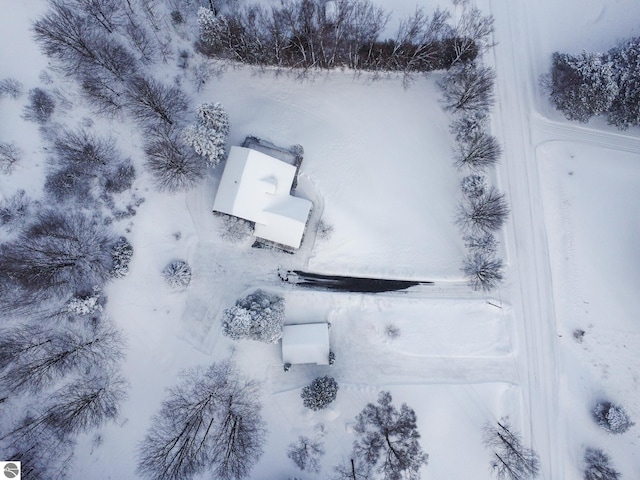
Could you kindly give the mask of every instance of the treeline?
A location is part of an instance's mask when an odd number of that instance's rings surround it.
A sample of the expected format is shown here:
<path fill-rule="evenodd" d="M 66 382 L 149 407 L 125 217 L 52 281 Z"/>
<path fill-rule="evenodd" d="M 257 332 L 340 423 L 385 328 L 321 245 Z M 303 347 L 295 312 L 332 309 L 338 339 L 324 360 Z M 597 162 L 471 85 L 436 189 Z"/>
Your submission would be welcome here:
<path fill-rule="evenodd" d="M 622 129 L 640 125 L 640 36 L 626 41 L 605 53 L 582 52 L 578 55 L 557 52 L 553 53 L 551 70 L 543 79 L 543 85 L 548 92 L 553 105 L 569 119 L 584 122 L 595 116 L 605 115 L 608 123 Z"/>
<path fill-rule="evenodd" d="M 458 62 L 468 62 L 474 60 L 483 48 L 492 27 L 475 7 L 467 5 L 460 20 L 452 25 L 449 11 L 437 9 L 429 16 L 419 9 L 411 16 L 401 21 L 393 38 L 382 38 L 390 17 L 388 12 L 367 0 L 284 0 L 279 5 L 269 8 L 259 5 L 227 8 L 221 14 L 205 8 L 199 10 L 200 48 L 207 55 L 252 65 L 271 66 L 298 69 L 322 69 L 345 68 L 368 71 L 425 72 L 447 68 Z"/>

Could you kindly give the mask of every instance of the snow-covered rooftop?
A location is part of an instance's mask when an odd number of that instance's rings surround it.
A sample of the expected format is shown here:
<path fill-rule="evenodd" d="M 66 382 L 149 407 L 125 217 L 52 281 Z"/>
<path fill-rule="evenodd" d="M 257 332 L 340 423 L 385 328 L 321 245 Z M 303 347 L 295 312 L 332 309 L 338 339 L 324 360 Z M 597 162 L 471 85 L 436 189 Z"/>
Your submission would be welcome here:
<path fill-rule="evenodd" d="M 213 206 L 214 211 L 236 216 L 256 223 L 255 236 L 295 248 L 300 246 L 307 220 L 312 204 L 308 200 L 292 196 L 290 192 L 296 173 L 295 167 L 282 161 L 252 149 L 233 146 L 230 151 Z"/>
<path fill-rule="evenodd" d="M 325 365 L 329 365 L 329 340 L 328 323 L 314 323 L 310 324 L 288 325 L 283 326 L 282 347 L 283 364 L 303 364 L 307 363 L 312 364 Z"/>

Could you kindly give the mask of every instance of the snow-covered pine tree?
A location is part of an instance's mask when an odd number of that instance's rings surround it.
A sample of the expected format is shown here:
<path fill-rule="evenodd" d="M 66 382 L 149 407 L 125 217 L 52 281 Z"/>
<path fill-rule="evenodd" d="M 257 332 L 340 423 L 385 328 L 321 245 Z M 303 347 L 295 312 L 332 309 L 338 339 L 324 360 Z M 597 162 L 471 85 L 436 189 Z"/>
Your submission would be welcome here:
<path fill-rule="evenodd" d="M 618 94 L 618 86 L 614 66 L 609 56 L 605 54 L 584 52 L 576 56 L 564 53 L 555 52 L 552 57 L 552 67 L 548 87 L 551 101 L 558 110 L 562 111 L 566 118 L 586 123 L 591 117 L 607 112 Z"/>
<path fill-rule="evenodd" d="M 306 386 L 302 389 L 301 396 L 304 406 L 314 411 L 317 411 L 323 409 L 329 404 L 335 400 L 339 388 L 337 383 L 333 377 L 327 376 L 315 378 L 310 385 Z"/>
<path fill-rule="evenodd" d="M 625 409 L 621 406 L 606 401 L 604 402 L 599 402 L 594 408 L 592 412 L 594 418 L 601 427 L 611 433 L 618 434 L 626 432 L 630 427 L 634 425 Z"/>
<path fill-rule="evenodd" d="M 226 155 L 226 141 L 229 130 L 229 120 L 226 112 L 220 103 L 203 103 L 198 108 L 198 124 L 186 127 L 183 133 L 184 142 L 194 148 L 197 153 L 206 159 L 208 165 L 214 167 L 224 159 Z"/>
<path fill-rule="evenodd" d="M 617 78 L 618 92 L 610 107 L 607 121 L 621 129 L 626 129 L 627 127 L 640 124 L 640 36 L 630 40 L 618 47 L 610 51 L 609 54 L 613 62 Z"/>

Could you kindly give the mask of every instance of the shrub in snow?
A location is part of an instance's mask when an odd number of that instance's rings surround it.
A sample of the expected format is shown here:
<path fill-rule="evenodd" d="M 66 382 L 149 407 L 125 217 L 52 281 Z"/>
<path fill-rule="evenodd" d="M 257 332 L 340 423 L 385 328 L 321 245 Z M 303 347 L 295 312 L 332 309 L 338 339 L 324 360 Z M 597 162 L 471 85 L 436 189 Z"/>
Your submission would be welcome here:
<path fill-rule="evenodd" d="M 473 174 L 464 177 L 461 182 L 461 189 L 464 194 L 469 197 L 478 197 L 484 194 L 487 187 L 486 177 L 484 175 Z"/>
<path fill-rule="evenodd" d="M 385 328 L 385 333 L 387 337 L 393 340 L 399 338 L 400 334 L 400 330 L 396 325 L 392 324 L 388 324 Z"/>
<path fill-rule="evenodd" d="M 121 278 L 127 275 L 129 271 L 129 265 L 133 252 L 133 248 L 126 238 L 121 236 L 114 244 L 111 250 L 111 253 L 113 261 L 113 267 L 111 271 L 112 278 Z"/>
<path fill-rule="evenodd" d="M 83 316 L 103 311 L 102 296 L 99 288 L 95 288 L 91 294 L 84 296 L 77 296 L 69 300 L 66 305 L 66 311 L 73 314 Z"/>
<path fill-rule="evenodd" d="M 599 402 L 594 408 L 592 412 L 594 418 L 599 425 L 610 433 L 618 434 L 626 432 L 633 424 L 624 408 L 618 405 L 613 404 L 610 402 Z"/>
<path fill-rule="evenodd" d="M 301 396 L 304 406 L 314 411 L 317 411 L 323 409 L 329 404 L 335 400 L 339 388 L 337 383 L 334 378 L 327 376 L 315 378 L 312 383 L 302 389 Z"/>
<path fill-rule="evenodd" d="M 610 457 L 600 449 L 598 449 L 587 447 L 584 454 L 584 480 L 618 480 L 620 477 L 620 473 L 613 468 L 610 462 Z"/>
<path fill-rule="evenodd" d="M 472 253 L 481 253 L 486 255 L 490 255 L 496 252 L 498 245 L 497 241 L 492 233 L 480 233 L 473 235 L 464 236 L 465 247 Z"/>
<path fill-rule="evenodd" d="M 5 95 L 9 96 L 14 99 L 15 99 L 21 95 L 23 91 L 23 86 L 21 82 L 13 78 L 6 78 L 0 81 L 0 98 Z"/>
<path fill-rule="evenodd" d="M 32 202 L 30 198 L 26 195 L 25 191 L 21 189 L 6 200 L 0 201 L 0 225 L 4 227 L 9 231 L 12 231 L 24 225 L 31 213 L 31 206 Z"/>
<path fill-rule="evenodd" d="M 467 142 L 473 137 L 478 135 L 486 131 L 488 124 L 488 112 L 483 110 L 479 111 L 474 111 L 464 112 L 455 118 L 450 125 L 450 132 L 454 135 L 456 142 Z"/>
<path fill-rule="evenodd" d="M 329 223 L 326 220 L 322 219 L 318 222 L 317 229 L 317 235 L 319 239 L 325 240 L 329 240 L 333 233 L 334 229 L 333 225 Z"/>
<path fill-rule="evenodd" d="M 199 106 L 197 114 L 198 118 L 198 124 L 189 126 L 183 131 L 183 137 L 186 144 L 194 148 L 197 154 L 205 158 L 209 166 L 214 167 L 224 159 L 226 155 L 226 141 L 229 130 L 229 120 L 226 112 L 220 103 L 204 103 Z"/>
<path fill-rule="evenodd" d="M 321 468 L 320 465 L 320 458 L 324 455 L 325 451 L 321 442 L 310 439 L 305 436 L 299 436 L 297 443 L 291 443 L 288 448 L 287 455 L 300 470 L 312 473 L 319 473 Z"/>
<path fill-rule="evenodd" d="M 170 263 L 165 267 L 162 273 L 168 285 L 174 288 L 181 288 L 186 287 L 190 284 L 191 278 L 191 267 L 184 261 L 178 260 Z"/>
<path fill-rule="evenodd" d="M 465 258 L 462 269 L 469 284 L 476 290 L 490 291 L 497 287 L 501 282 L 503 278 L 503 264 L 502 260 L 493 256 L 494 255 L 477 251 L 470 254 Z"/>
<path fill-rule="evenodd" d="M 282 327 L 284 319 L 284 298 L 269 294 L 261 290 L 257 290 L 243 299 L 238 300 L 235 306 L 224 311 L 222 322 L 224 334 L 235 340 L 250 339 L 268 343 L 277 343 L 282 336 Z"/>
<path fill-rule="evenodd" d="M 223 215 L 222 220 L 224 225 L 220 234 L 221 238 L 229 243 L 234 244 L 241 243 L 253 234 L 254 230 L 252 222 L 230 215 Z"/>
<path fill-rule="evenodd" d="M 55 107 L 55 103 L 53 99 L 45 90 L 39 88 L 35 88 L 29 91 L 29 104 L 26 105 L 24 111 L 24 118 L 28 120 L 43 124 L 47 122 L 53 114 Z"/>
<path fill-rule="evenodd" d="M 21 158 L 22 154 L 21 150 L 12 143 L 0 141 L 0 172 L 7 174 L 11 173 L 14 169 L 15 165 Z"/>
<path fill-rule="evenodd" d="M 623 130 L 634 125 L 640 125 L 640 36 L 629 40 L 620 45 L 609 52 L 613 62 L 616 73 L 618 88 L 618 94 L 613 101 L 608 113 L 608 123 L 612 124 Z"/>

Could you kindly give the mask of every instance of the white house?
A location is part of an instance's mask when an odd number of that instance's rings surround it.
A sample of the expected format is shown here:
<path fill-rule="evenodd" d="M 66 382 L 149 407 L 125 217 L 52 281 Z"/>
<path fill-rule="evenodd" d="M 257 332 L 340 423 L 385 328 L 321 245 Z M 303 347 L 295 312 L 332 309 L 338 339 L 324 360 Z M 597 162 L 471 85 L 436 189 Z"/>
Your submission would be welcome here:
<path fill-rule="evenodd" d="M 230 151 L 213 206 L 214 211 L 224 213 L 255 222 L 255 236 L 294 248 L 299 248 L 312 204 L 309 200 L 295 197 L 290 194 L 297 167 L 252 149 L 233 146 Z"/>
<path fill-rule="evenodd" d="M 283 325 L 282 348 L 283 364 L 308 364 L 329 365 L 329 355 L 330 351 L 329 338 L 329 323 L 312 323 L 310 324 L 288 325 Z"/>

